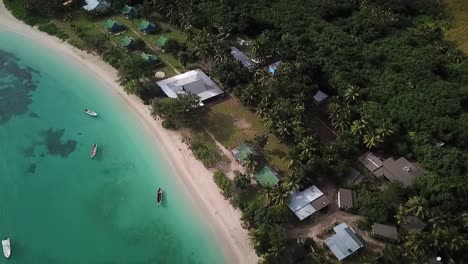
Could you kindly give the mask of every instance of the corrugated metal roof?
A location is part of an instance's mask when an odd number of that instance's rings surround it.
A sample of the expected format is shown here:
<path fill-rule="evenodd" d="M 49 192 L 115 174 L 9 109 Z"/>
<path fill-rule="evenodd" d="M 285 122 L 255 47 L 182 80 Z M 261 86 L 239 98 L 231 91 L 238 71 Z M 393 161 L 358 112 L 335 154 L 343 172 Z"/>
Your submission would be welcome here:
<path fill-rule="evenodd" d="M 342 260 L 358 250 L 364 246 L 362 242 L 358 239 L 353 229 L 349 227 L 346 223 L 342 223 L 333 228 L 336 234 L 329 238 L 325 240 L 325 244 L 329 247 L 332 252 L 338 259 L 338 260 Z"/>

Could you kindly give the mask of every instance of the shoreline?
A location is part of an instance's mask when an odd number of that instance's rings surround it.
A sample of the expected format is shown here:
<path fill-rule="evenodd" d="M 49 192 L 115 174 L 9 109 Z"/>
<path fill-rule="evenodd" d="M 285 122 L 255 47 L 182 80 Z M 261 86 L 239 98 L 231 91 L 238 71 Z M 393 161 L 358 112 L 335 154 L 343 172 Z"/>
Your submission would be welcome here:
<path fill-rule="evenodd" d="M 192 199 L 191 203 L 205 221 L 208 228 L 212 229 L 216 239 L 221 245 L 223 255 L 229 263 L 256 263 L 258 259 L 249 241 L 248 231 L 241 227 L 241 212 L 233 208 L 230 204 L 220 193 L 219 189 L 212 179 L 212 172 L 204 167 L 202 163 L 194 158 L 187 146 L 182 140 L 180 133 L 167 130 L 162 127 L 160 120 L 154 120 L 150 113 L 149 107 L 143 104 L 139 98 L 133 95 L 127 95 L 117 81 L 117 71 L 102 60 L 99 56 L 88 53 L 56 38 L 27 25 L 13 17 L 0 0 L 0 24 L 4 30 L 20 34 L 45 47 L 54 53 L 65 58 L 76 66 L 93 75 L 96 80 L 101 81 L 108 91 L 119 98 L 127 108 L 139 121 L 138 121 L 152 139 L 151 147 L 157 149 L 165 158 L 176 179 Z"/>

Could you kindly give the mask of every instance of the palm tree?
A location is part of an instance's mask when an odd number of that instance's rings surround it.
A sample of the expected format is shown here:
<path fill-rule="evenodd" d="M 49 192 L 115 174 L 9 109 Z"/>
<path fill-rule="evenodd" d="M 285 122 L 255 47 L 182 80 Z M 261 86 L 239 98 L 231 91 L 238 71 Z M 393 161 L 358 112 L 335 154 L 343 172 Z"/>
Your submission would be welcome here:
<path fill-rule="evenodd" d="M 338 129 L 341 131 L 343 131 L 349 128 L 350 124 L 351 116 L 351 110 L 349 106 L 344 106 L 337 102 L 331 102 L 329 106 L 330 119 L 333 127 Z"/>
<path fill-rule="evenodd" d="M 274 194 L 273 188 L 274 187 L 269 184 L 265 184 L 267 185 L 263 185 L 260 190 L 261 196 L 268 204 L 271 204 L 273 199 Z"/>
<path fill-rule="evenodd" d="M 254 154 L 250 153 L 246 156 L 245 160 L 244 165 L 246 169 L 247 172 L 253 174 L 257 171 L 258 167 L 258 163 L 257 158 Z"/>
<path fill-rule="evenodd" d="M 392 124 L 388 121 L 384 121 L 381 125 L 377 130 L 377 134 L 381 135 L 382 138 L 387 137 L 393 134 L 394 132 Z"/>
<path fill-rule="evenodd" d="M 357 101 L 360 95 L 359 95 L 358 91 L 358 87 L 356 86 L 350 85 L 345 91 L 344 97 L 348 105 Z"/>
<path fill-rule="evenodd" d="M 301 174 L 289 174 L 288 176 L 283 179 L 283 183 L 285 190 L 286 190 L 292 193 L 297 191 L 300 189 L 301 185 L 302 177 L 299 175 Z"/>
<path fill-rule="evenodd" d="M 351 132 L 354 136 L 355 135 L 363 136 L 368 129 L 368 123 L 365 119 L 362 119 L 353 121 L 351 127 Z"/>
<path fill-rule="evenodd" d="M 290 196 L 290 192 L 289 192 L 284 188 L 282 184 L 279 184 L 274 187 L 273 188 L 273 195 L 271 199 L 271 202 L 275 205 L 284 205 L 288 203 L 289 203 Z"/>
<path fill-rule="evenodd" d="M 423 198 L 419 196 L 416 196 L 412 197 L 405 203 L 404 208 L 404 213 L 407 215 L 411 215 L 416 216 L 422 219 L 424 219 L 428 216 L 429 212 L 427 208 L 427 201 Z"/>
<path fill-rule="evenodd" d="M 414 253 L 418 255 L 423 255 L 427 253 L 429 249 L 429 247 L 428 234 L 424 232 L 420 231 L 412 231 L 405 235 L 403 239 L 405 248 Z"/>
<path fill-rule="evenodd" d="M 386 245 L 385 247 L 380 253 L 382 261 L 383 264 L 385 264 L 404 263 L 403 260 L 402 251 L 398 246 L 392 245 Z"/>
<path fill-rule="evenodd" d="M 372 133 L 365 134 L 363 137 L 363 141 L 366 147 L 370 149 L 376 147 L 382 143 L 383 143 L 383 140 L 380 134 L 374 133 L 370 132 Z"/>

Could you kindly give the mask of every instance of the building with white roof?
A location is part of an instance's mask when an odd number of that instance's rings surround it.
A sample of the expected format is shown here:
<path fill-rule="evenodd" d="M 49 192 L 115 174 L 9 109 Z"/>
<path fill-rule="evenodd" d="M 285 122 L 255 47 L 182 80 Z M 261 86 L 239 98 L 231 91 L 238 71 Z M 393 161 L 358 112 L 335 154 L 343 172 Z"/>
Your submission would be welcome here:
<path fill-rule="evenodd" d="M 325 240 L 325 243 L 329 248 L 338 260 L 342 260 L 349 256 L 364 246 L 364 245 L 359 239 L 356 235 L 355 231 L 345 223 L 341 223 L 333 228 L 336 234 Z"/>
<path fill-rule="evenodd" d="M 88 11 L 104 12 L 108 9 L 110 8 L 111 4 L 104 0 L 85 0 L 86 4 L 83 8 L 84 9 Z"/>
<path fill-rule="evenodd" d="M 199 96 L 202 102 L 206 100 L 220 95 L 224 93 L 223 90 L 200 69 L 196 69 L 158 82 L 157 83 L 166 94 L 169 98 L 176 98 L 180 95 L 189 94 L 195 94 Z"/>
<path fill-rule="evenodd" d="M 292 194 L 290 202 L 288 206 L 295 215 L 301 220 L 302 220 L 320 210 L 329 204 L 330 202 L 324 195 L 316 186 L 312 186 L 301 192 L 298 191 Z"/>

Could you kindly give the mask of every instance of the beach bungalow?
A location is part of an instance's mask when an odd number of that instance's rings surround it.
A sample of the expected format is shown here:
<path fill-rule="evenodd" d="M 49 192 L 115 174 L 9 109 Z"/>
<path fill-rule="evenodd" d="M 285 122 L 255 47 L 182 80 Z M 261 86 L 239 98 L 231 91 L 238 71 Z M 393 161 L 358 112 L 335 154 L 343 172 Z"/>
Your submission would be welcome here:
<path fill-rule="evenodd" d="M 380 158 L 378 158 L 375 154 L 371 152 L 367 152 L 359 157 L 359 160 L 369 171 L 373 173 L 374 172 L 383 166 L 383 164 Z"/>
<path fill-rule="evenodd" d="M 200 105 L 203 105 L 203 101 L 216 97 L 224 93 L 214 81 L 210 78 L 200 69 L 196 69 L 188 72 L 183 73 L 170 78 L 157 82 L 157 85 L 165 92 L 168 97 L 172 98 L 176 98 L 180 95 L 189 94 L 197 94 L 200 98 Z"/>
<path fill-rule="evenodd" d="M 325 243 L 339 261 L 343 260 L 357 251 L 364 246 L 364 245 L 356 235 L 355 231 L 345 223 L 341 223 L 333 228 L 336 234 L 325 240 Z"/>
<path fill-rule="evenodd" d="M 256 180 L 263 186 L 269 185 L 272 186 L 276 185 L 280 180 L 281 178 L 280 176 L 274 169 L 267 165 L 263 167 L 260 171 L 258 171 L 255 175 Z"/>
<path fill-rule="evenodd" d="M 424 175 L 425 171 L 414 164 L 410 162 L 403 157 L 398 158 L 400 159 L 395 160 L 392 158 L 385 159 L 382 164 L 380 168 L 373 172 L 375 176 L 383 176 L 389 180 L 389 181 L 398 182 L 402 183 L 405 187 L 411 185 L 414 180 L 419 176 Z"/>
<path fill-rule="evenodd" d="M 329 96 L 320 90 L 319 89 L 313 97 L 314 103 L 317 105 L 319 105 L 323 103 L 328 97 Z"/>
<path fill-rule="evenodd" d="M 119 42 L 121 46 L 128 49 L 131 48 L 134 40 L 132 37 L 125 36 L 125 37 L 120 40 Z"/>
<path fill-rule="evenodd" d="M 145 34 L 154 32 L 154 31 L 156 28 L 155 24 L 150 22 L 146 20 L 142 20 L 138 25 L 139 30 Z"/>
<path fill-rule="evenodd" d="M 395 241 L 398 239 L 398 234 L 396 226 L 391 225 L 387 225 L 376 223 L 372 226 L 372 235 L 376 237 L 384 239 L 384 240 Z"/>
<path fill-rule="evenodd" d="M 337 195 L 337 202 L 340 209 L 350 209 L 354 207 L 356 198 L 355 192 L 351 190 L 342 188 L 339 188 Z"/>
<path fill-rule="evenodd" d="M 234 58 L 237 61 L 241 62 L 244 67 L 250 68 L 254 66 L 255 64 L 255 62 L 251 59 L 244 53 L 235 47 L 231 47 L 231 54 Z"/>
<path fill-rule="evenodd" d="M 247 161 L 248 154 L 257 155 L 257 153 L 254 149 L 253 147 L 246 143 L 241 143 L 240 145 L 235 148 L 231 151 L 236 160 L 240 162 L 241 164 L 245 164 L 246 160 Z"/>
<path fill-rule="evenodd" d="M 291 195 L 290 203 L 288 205 L 291 211 L 297 216 L 299 220 L 303 221 L 302 220 L 317 212 L 325 207 L 330 204 L 330 202 L 327 197 L 323 193 L 323 192 L 313 185 L 301 192 L 297 191 Z"/>
<path fill-rule="evenodd" d="M 111 4 L 104 0 L 85 0 L 86 4 L 86 5 L 83 6 L 83 10 L 84 9 L 87 11 L 104 12 L 108 10 L 111 6 Z"/>
<path fill-rule="evenodd" d="M 104 27 L 110 32 L 114 33 L 118 32 L 123 29 L 123 25 L 122 25 L 118 23 L 114 20 L 113 19 L 109 19 L 104 23 Z"/>
<path fill-rule="evenodd" d="M 157 47 L 158 46 L 161 48 L 163 48 L 167 40 L 167 38 L 163 36 L 159 36 L 161 37 L 157 40 L 156 45 L 157 43 Z"/>
<path fill-rule="evenodd" d="M 157 61 L 158 61 L 158 57 L 154 55 L 145 53 L 146 52 L 142 52 L 140 56 L 142 59 L 149 63 L 153 63 Z"/>
<path fill-rule="evenodd" d="M 137 15 L 137 11 L 134 7 L 127 5 L 126 4 L 122 10 L 122 15 L 126 16 L 128 18 L 133 18 Z"/>
<path fill-rule="evenodd" d="M 278 61 L 274 63 L 270 65 L 269 65 L 268 69 L 269 67 L 269 72 L 272 74 L 274 74 L 278 67 L 281 63 L 281 61 Z"/>

